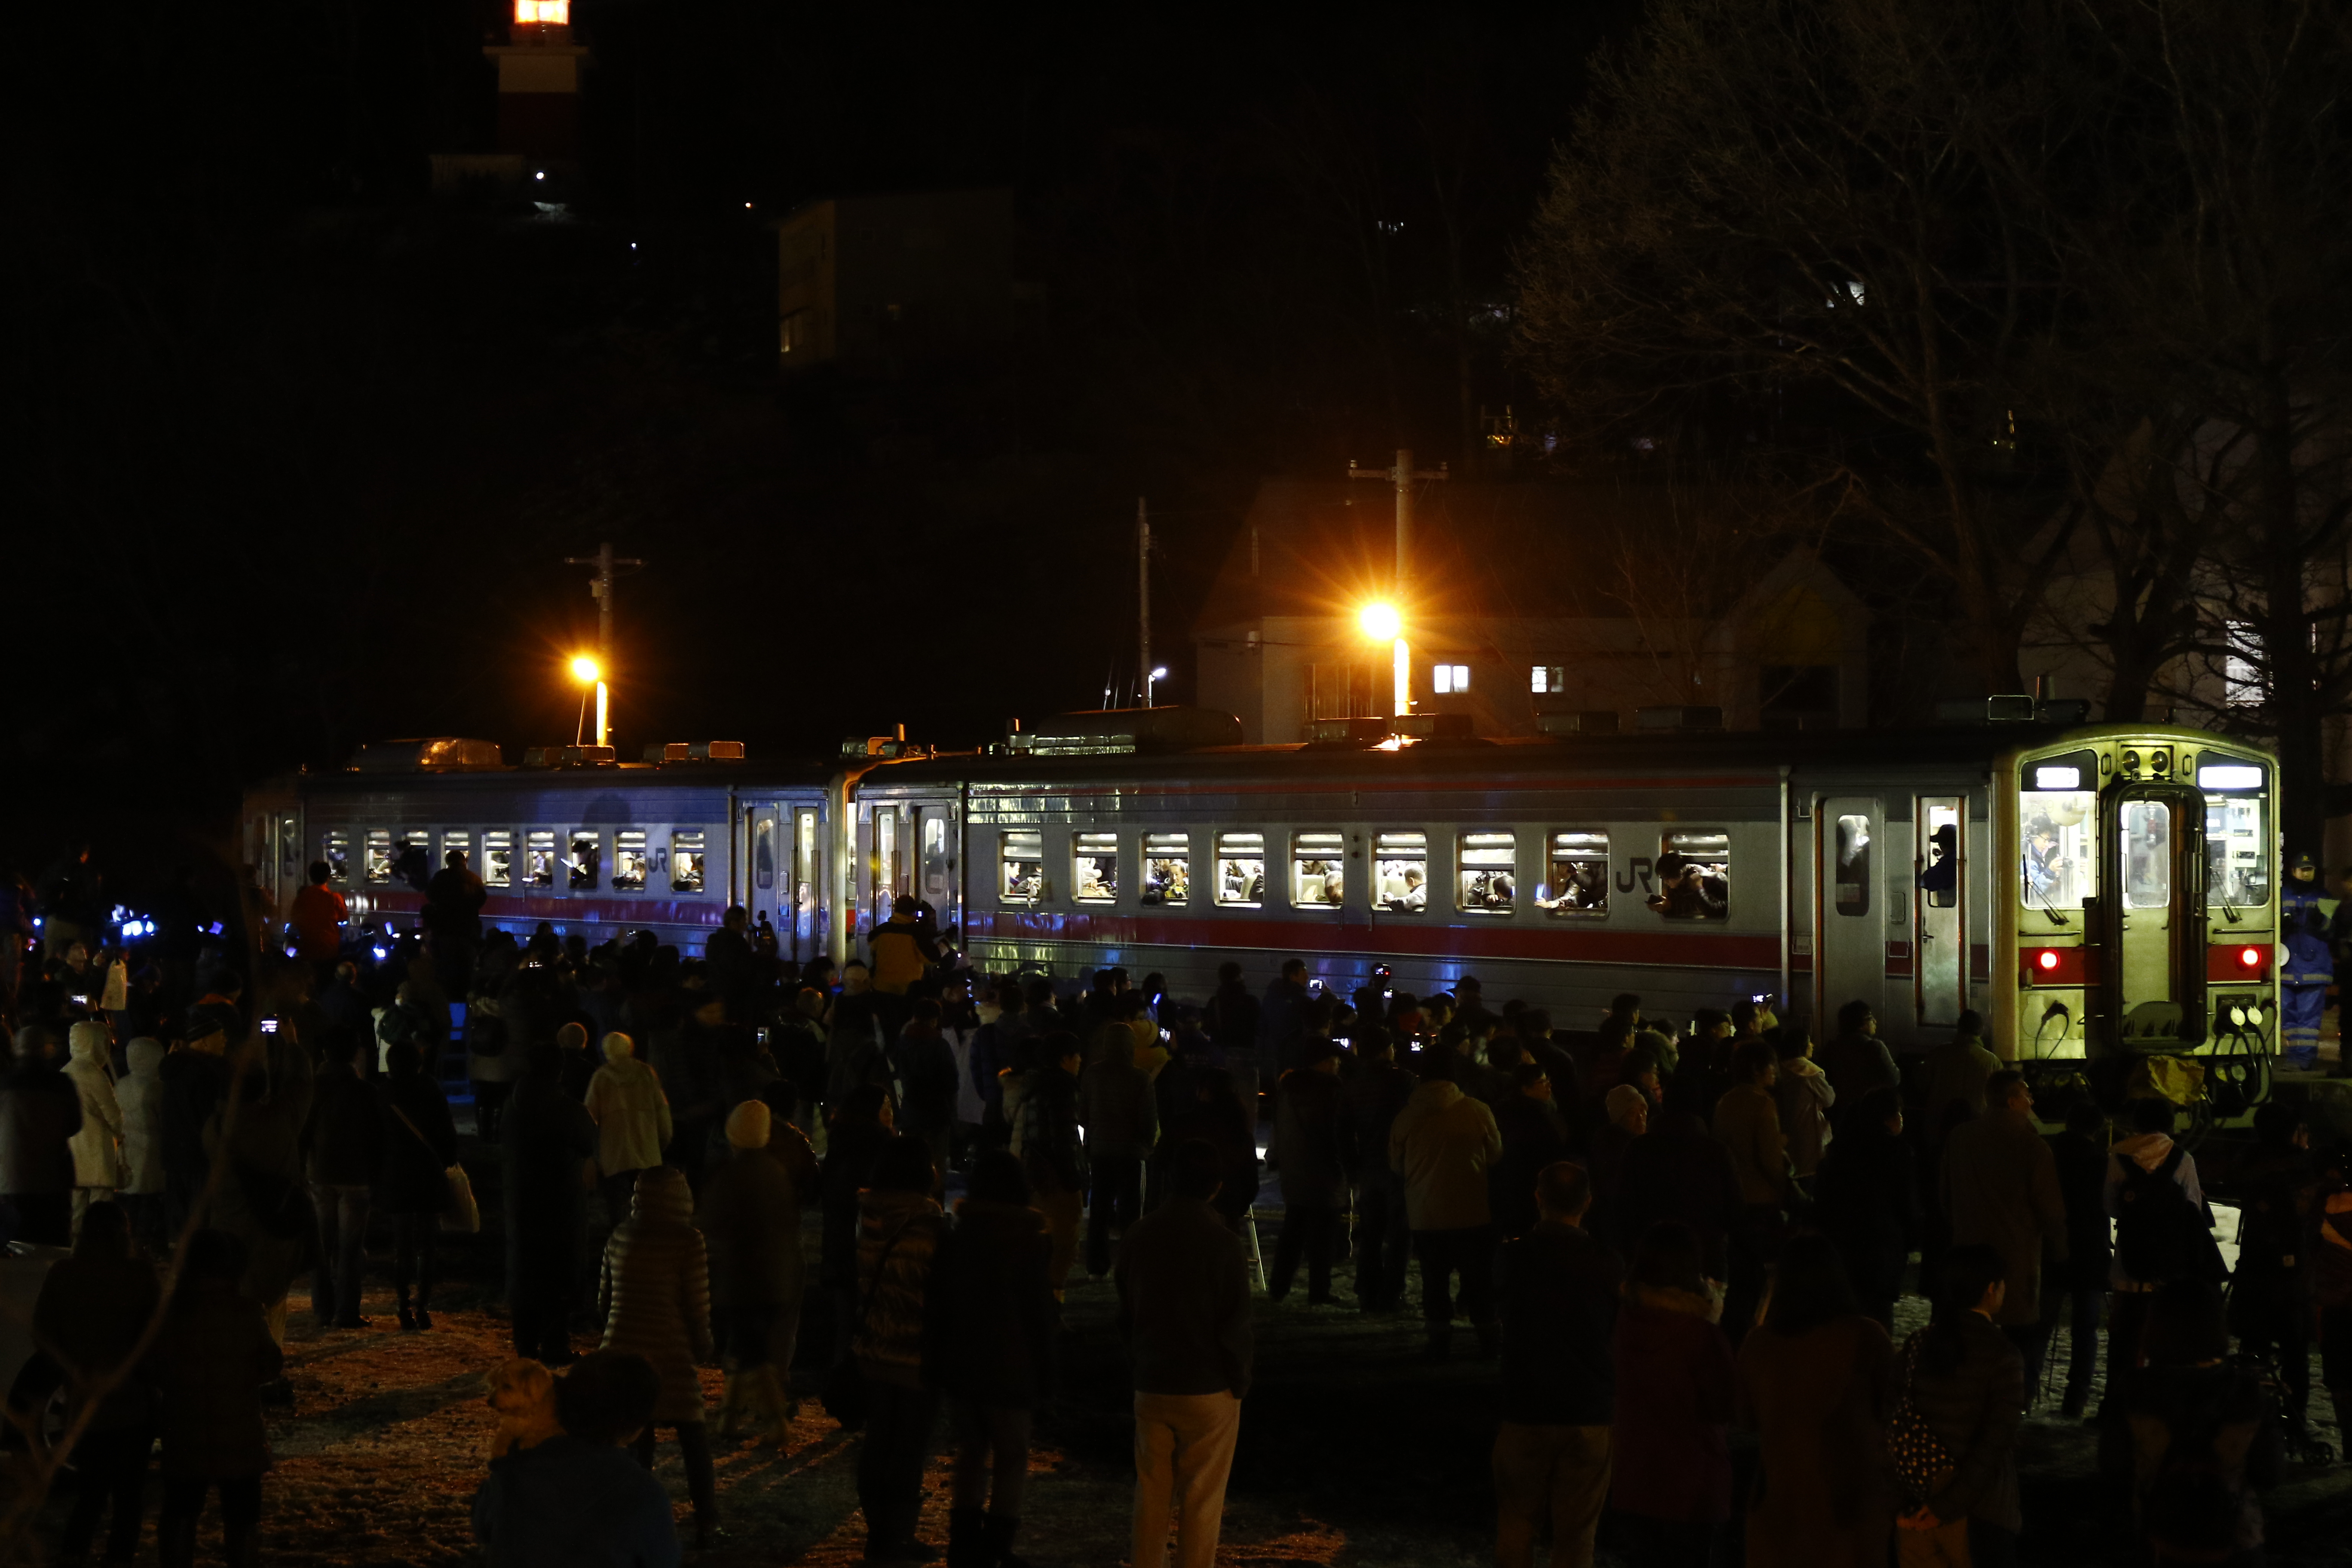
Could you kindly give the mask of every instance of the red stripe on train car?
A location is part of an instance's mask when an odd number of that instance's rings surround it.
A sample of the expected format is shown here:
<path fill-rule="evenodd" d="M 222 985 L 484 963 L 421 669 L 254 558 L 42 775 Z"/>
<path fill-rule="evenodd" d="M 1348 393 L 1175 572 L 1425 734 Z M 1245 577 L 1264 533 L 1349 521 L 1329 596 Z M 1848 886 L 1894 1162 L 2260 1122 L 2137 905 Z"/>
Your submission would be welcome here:
<path fill-rule="evenodd" d="M 1224 947 L 1378 952 L 1416 956 L 1547 960 L 1555 962 L 1777 970 L 1781 957 L 1779 936 L 1685 931 L 1640 932 L 1503 925 L 1455 926 L 1412 923 L 1400 919 L 1360 924 L 1320 921 L 1015 910 L 970 911 L 965 925 L 967 938 L 1070 942 L 1109 946 L 1157 945 L 1214 949 Z"/>
<path fill-rule="evenodd" d="M 712 900 L 614 897 L 572 898 L 552 894 L 493 893 L 488 898 L 480 916 L 486 922 L 547 921 L 551 922 L 628 926 L 653 924 L 715 929 L 722 923 L 725 904 Z M 426 901 L 422 895 L 404 889 L 368 889 L 364 893 L 373 913 L 420 914 Z"/>

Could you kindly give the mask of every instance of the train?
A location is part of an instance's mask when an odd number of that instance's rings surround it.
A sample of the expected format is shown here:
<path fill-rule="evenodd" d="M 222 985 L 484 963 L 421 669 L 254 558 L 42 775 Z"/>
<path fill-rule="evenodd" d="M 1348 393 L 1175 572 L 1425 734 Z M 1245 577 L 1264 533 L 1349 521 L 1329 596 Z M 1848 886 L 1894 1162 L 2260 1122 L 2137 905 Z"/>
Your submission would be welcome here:
<path fill-rule="evenodd" d="M 1232 716 L 1177 706 L 1067 715 L 974 752 L 940 752 L 894 738 L 853 741 L 834 756 L 762 762 L 725 742 L 660 745 L 632 764 L 573 747 L 508 765 L 494 744 L 454 738 L 364 747 L 349 768 L 277 778 L 247 792 L 242 824 L 246 857 L 280 908 L 320 859 L 359 921 L 413 921 L 422 904 L 420 868 L 461 847 L 488 887 L 485 921 L 526 934 L 541 921 L 598 940 L 644 928 L 691 955 L 735 905 L 772 924 L 785 957 L 850 959 L 900 895 L 928 902 L 978 971 L 1043 974 L 1067 987 L 1106 965 L 1163 974 L 1171 995 L 1205 998 L 1229 960 L 1260 981 L 1296 955 L 1317 987 L 1349 996 L 1371 981 L 1422 994 L 1476 976 L 1487 999 L 1520 997 L 1578 1026 L 1627 991 L 1668 1017 L 1756 997 L 1822 1031 L 1848 1002 L 1865 1003 L 1898 1052 L 1943 1042 L 1973 1012 L 1991 1046 L 2043 1084 L 2116 1092 L 2159 1059 L 2190 1063 L 2201 1099 L 2226 1120 L 2265 1099 L 2276 1072 L 2280 858 L 2276 759 L 2246 741 L 2168 724 L 2097 724 L 2028 699 L 1992 699 L 1981 721 L 1908 731 L 1723 731 L 1706 710 L 1643 710 L 1634 730 L 1493 740 L 1460 731 L 1447 716 L 1321 721 L 1309 742 L 1244 746 Z"/>

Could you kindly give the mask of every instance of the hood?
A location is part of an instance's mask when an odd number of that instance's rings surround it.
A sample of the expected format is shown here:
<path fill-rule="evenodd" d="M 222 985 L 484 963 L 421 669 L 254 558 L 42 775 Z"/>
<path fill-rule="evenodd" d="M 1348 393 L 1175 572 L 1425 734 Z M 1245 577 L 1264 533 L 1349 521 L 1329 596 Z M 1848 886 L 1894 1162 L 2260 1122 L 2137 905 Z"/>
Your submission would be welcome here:
<path fill-rule="evenodd" d="M 693 1202 L 685 1172 L 675 1167 L 665 1166 L 639 1173 L 631 1210 L 635 1217 L 683 1225 L 691 1223 Z"/>
<path fill-rule="evenodd" d="M 2145 1171 L 2152 1173 L 2159 1167 L 2170 1154 L 2174 1142 L 2170 1135 L 2159 1132 L 2152 1132 L 2133 1135 L 2117 1141 L 2113 1147 L 2113 1153 L 2135 1162 Z"/>
<path fill-rule="evenodd" d="M 127 1064 L 131 1077 L 142 1079 L 160 1079 L 160 1069 L 166 1054 L 165 1048 L 160 1041 L 151 1037 L 141 1037 L 131 1040 L 126 1049 Z"/>
<path fill-rule="evenodd" d="M 1814 1078 L 1822 1076 L 1822 1070 L 1817 1062 L 1808 1058 L 1788 1058 L 1780 1059 L 1779 1070 L 1782 1075 L 1799 1078 Z"/>
<path fill-rule="evenodd" d="M 634 1060 L 635 1052 L 634 1041 L 626 1035 L 616 1031 L 604 1035 L 602 1043 L 602 1052 L 608 1065 L 618 1067 Z"/>
<path fill-rule="evenodd" d="M 1713 1323 L 1719 1321 L 1723 1306 L 1722 1295 L 1715 1290 L 1699 1293 L 1675 1287 L 1628 1283 L 1625 1295 L 1630 1302 L 1658 1312 L 1696 1317 Z"/>
<path fill-rule="evenodd" d="M 111 1036 L 106 1025 L 95 1022 L 86 1021 L 74 1024 L 69 1031 L 69 1049 L 71 1059 L 79 1062 L 103 1063 L 109 1058 Z"/>
<path fill-rule="evenodd" d="M 1462 1089 L 1449 1079 L 1435 1079 L 1421 1084 L 1413 1092 L 1408 1104 L 1419 1104 L 1430 1110 L 1444 1110 L 1464 1098 Z"/>

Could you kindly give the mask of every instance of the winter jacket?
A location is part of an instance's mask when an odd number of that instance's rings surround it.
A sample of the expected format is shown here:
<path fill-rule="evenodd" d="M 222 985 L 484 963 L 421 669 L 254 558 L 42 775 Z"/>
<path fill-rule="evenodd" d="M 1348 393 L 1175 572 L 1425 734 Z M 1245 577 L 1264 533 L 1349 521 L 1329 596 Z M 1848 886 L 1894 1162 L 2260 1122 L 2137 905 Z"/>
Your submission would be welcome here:
<path fill-rule="evenodd" d="M 1831 1111 L 1838 1097 L 1822 1069 L 1811 1060 L 1797 1058 L 1782 1059 L 1774 1091 L 1775 1105 L 1792 1173 L 1801 1179 L 1812 1176 L 1832 1139 Z"/>
<path fill-rule="evenodd" d="M 2004 1108 L 1959 1125 L 1945 1141 L 1941 1174 L 1941 1192 L 1955 1246 L 1990 1245 L 2001 1254 L 2007 1275 L 2007 1295 L 1996 1322 L 2002 1326 L 2037 1323 L 2040 1312 L 2039 1280 L 2045 1251 L 2054 1259 L 2063 1259 L 2067 1237 L 2067 1219 L 2051 1151 L 2026 1115 Z"/>
<path fill-rule="evenodd" d="M 1876 1088 L 1900 1086 L 1900 1076 L 1887 1045 L 1874 1035 L 1854 1036 L 1842 1035 L 1817 1047 L 1814 1063 L 1825 1076 L 1835 1099 L 1853 1106 Z M 1784 1076 L 1788 1065 L 1782 1062 Z"/>
<path fill-rule="evenodd" d="M 1973 1116 L 1983 1116 L 1987 1108 L 1987 1085 L 1990 1077 L 2002 1069 L 2000 1059 L 1973 1037 L 1961 1037 L 1928 1050 L 1913 1068 L 1915 1100 L 1926 1127 L 1939 1127 L 1948 1108 L 1955 1102 L 1965 1103 Z"/>
<path fill-rule="evenodd" d="M 167 1178 L 193 1183 L 204 1181 L 209 1168 L 209 1156 L 205 1148 L 204 1131 L 228 1090 L 228 1068 L 222 1056 L 191 1047 L 170 1053 L 159 1068 L 161 1159 Z"/>
<path fill-rule="evenodd" d="M 1611 1421 L 1616 1384 L 1612 1351 L 1622 1275 L 1622 1264 L 1609 1248 L 1575 1226 L 1546 1220 L 1522 1237 L 1504 1243 L 1493 1262 L 1500 1305 L 1503 1414 L 1506 1422 L 1543 1426 L 1607 1426 Z"/>
<path fill-rule="evenodd" d="M 117 1086 L 118 1106 L 122 1117 L 124 1178 L 121 1191 L 133 1195 L 152 1195 L 164 1191 L 164 1167 L 163 1154 L 163 1085 L 161 1070 L 166 1056 L 163 1046 L 153 1038 L 132 1039 L 126 1049 L 128 1074 Z"/>
<path fill-rule="evenodd" d="M 1086 1068 L 1078 1080 L 1078 1112 L 1090 1158 L 1138 1160 L 1149 1157 L 1159 1132 L 1159 1116 L 1151 1077 L 1136 1066 L 1129 1037 L 1123 1027 L 1116 1026 L 1112 1047 Z"/>
<path fill-rule="evenodd" d="M 1137 1221 L 1121 1239 L 1114 1271 L 1119 1304 L 1118 1321 L 1133 1352 L 1133 1386 L 1138 1393 L 1202 1394 L 1224 1392 L 1243 1399 L 1251 1386 L 1254 1353 L 1248 1260 L 1240 1239 L 1213 1209 L 1200 1200 L 1175 1197 Z"/>
<path fill-rule="evenodd" d="M 1696 1115 L 1666 1108 L 1652 1117 L 1648 1131 L 1635 1141 L 1624 1158 L 1618 1195 L 1619 1235 L 1638 1239 L 1654 1224 L 1670 1219 L 1689 1226 L 1699 1239 L 1710 1278 L 1726 1279 L 1727 1237 L 1740 1218 L 1741 1197 L 1738 1181 L 1728 1152 L 1710 1136 Z"/>
<path fill-rule="evenodd" d="M 604 1065 L 590 1079 L 584 1105 L 598 1127 L 597 1166 L 606 1176 L 661 1166 L 663 1150 L 674 1134 L 671 1110 L 661 1082 L 649 1066 L 635 1059 L 634 1045 L 625 1036 L 613 1035 L 604 1041 Z"/>
<path fill-rule="evenodd" d="M 238 1237 L 246 1246 L 246 1265 L 238 1289 L 250 1300 L 268 1306 L 280 1300 L 307 1262 L 315 1239 L 315 1216 L 303 1177 L 299 1139 L 308 1098 L 297 1089 L 283 1098 L 254 1091 L 249 1079 L 247 1098 L 236 1104 L 233 1121 L 226 1102 L 205 1132 L 208 1154 L 224 1168 L 214 1192 L 207 1224 Z"/>
<path fill-rule="evenodd" d="M 1214 1209 L 1237 1226 L 1255 1201 L 1261 1180 L 1257 1152 L 1249 1125 L 1238 1103 L 1229 1095 L 1212 1100 L 1197 1100 L 1163 1123 L 1162 1136 L 1155 1153 L 1155 1169 L 1164 1172 L 1166 1161 L 1187 1142 L 1201 1141 L 1209 1143 L 1215 1152 L 1221 1188 L 1212 1202 Z"/>
<path fill-rule="evenodd" d="M 58 1068 L 41 1058 L 19 1061 L 0 1087 L 0 1193 L 14 1194 L 48 1194 L 68 1192 L 75 1184 L 75 1162 L 70 1143 L 82 1126 L 81 1099 L 78 1088 Z"/>
<path fill-rule="evenodd" d="M 160 1397 L 163 1474 L 169 1479 L 211 1479 L 255 1477 L 269 1466 L 270 1457 L 258 1396 L 259 1386 L 279 1375 L 283 1354 L 269 1335 L 262 1307 L 226 1283 L 192 1279 L 181 1285 L 143 1365 Z"/>
<path fill-rule="evenodd" d="M 1865 1307 L 1890 1302 L 1899 1295 L 1902 1275 L 1921 1222 L 1914 1155 L 1909 1144 L 1880 1125 L 1851 1123 L 1830 1149 L 1815 1176 L 1815 1225 L 1838 1248 L 1861 1303 Z"/>
<path fill-rule="evenodd" d="M 472 1504 L 473 1529 L 492 1568 L 677 1568 L 682 1557 L 667 1491 L 627 1450 L 560 1434 L 528 1448 L 516 1448 L 492 1461 Z"/>
<path fill-rule="evenodd" d="M 1383 1181 L 1395 1176 L 1386 1159 L 1390 1134 L 1396 1118 L 1419 1086 L 1416 1077 L 1388 1059 L 1361 1062 L 1340 1079 L 1342 1108 L 1351 1125 L 1353 1152 L 1350 1174 L 1361 1181 Z"/>
<path fill-rule="evenodd" d="M 96 1250 L 95 1232 L 89 1232 L 77 1244 L 73 1256 L 56 1262 L 44 1277 L 32 1315 L 33 1340 L 66 1370 L 75 1415 L 82 1407 L 84 1389 L 90 1381 L 121 1367 L 131 1356 L 160 1301 L 155 1267 L 133 1249 L 103 1254 Z M 135 1369 L 102 1402 L 91 1423 L 91 1431 L 135 1431 L 151 1425 L 153 1395 Z"/>
<path fill-rule="evenodd" d="M 439 1215 L 448 1205 L 449 1189 L 446 1167 L 457 1163 L 457 1139 L 444 1090 L 421 1071 L 385 1077 L 379 1087 L 384 1109 L 384 1158 L 375 1191 L 375 1206 L 388 1215 Z"/>
<path fill-rule="evenodd" d="M 867 1190 L 860 1194 L 857 1247 L 858 1302 L 851 1350 L 867 1376 L 913 1387 L 921 1382 L 928 1292 L 935 1253 L 948 1229 L 944 1210 L 928 1194 Z"/>
<path fill-rule="evenodd" d="M 1502 1155 L 1490 1171 L 1490 1209 L 1504 1236 L 1522 1236 L 1537 1224 L 1538 1215 L 1535 1190 L 1538 1177 L 1546 1166 L 1568 1157 L 1568 1128 L 1555 1104 L 1514 1092 L 1494 1109 L 1502 1145 Z M 1587 1163 L 1593 1179 L 1595 1211 L 1603 1209 L 1603 1178 L 1596 1160 Z M 1606 1207 L 1614 1208 L 1612 1190 Z M 1602 1233 L 1589 1226 L 1595 1237 Z"/>
<path fill-rule="evenodd" d="M 1491 1110 L 1449 1081 L 1441 1079 L 1419 1086 L 1392 1124 L 1389 1143 L 1391 1166 L 1404 1176 L 1409 1226 L 1417 1232 L 1483 1227 L 1491 1222 L 1486 1171 L 1502 1156 L 1501 1137 Z"/>
<path fill-rule="evenodd" d="M 373 1187 L 379 1176 L 385 1155 L 387 1117 L 373 1085 L 360 1078 L 347 1063 L 331 1060 L 317 1073 L 309 1122 L 303 1135 L 309 1181 L 322 1185 Z"/>
<path fill-rule="evenodd" d="M 938 948 L 921 924 L 914 917 L 894 917 L 871 930 L 867 942 L 873 956 L 873 985 L 877 992 L 903 995 L 913 983 L 921 979 L 929 963 L 939 958 Z"/>
<path fill-rule="evenodd" d="M 2065 1289 L 2104 1293 L 2110 1288 L 2109 1271 L 2113 1250 L 2104 1191 L 2109 1163 L 2109 1150 L 2103 1138 L 2069 1132 L 2061 1132 L 2048 1140 L 2067 1221 L 2067 1257 L 2055 1271 L 2054 1281 Z"/>
<path fill-rule="evenodd" d="M 793 1179 L 784 1164 L 761 1148 L 732 1149 L 729 1161 L 707 1180 L 694 1221 L 707 1241 L 713 1305 L 723 1310 L 772 1306 L 797 1308 L 803 1297 L 805 1273 L 800 1235 L 800 1206 Z"/>
<path fill-rule="evenodd" d="M 1737 1419 L 1759 1435 L 1759 1468 L 1746 1521 L 1746 1563 L 1752 1568 L 1885 1568 L 1898 1499 L 1883 1435 L 1896 1395 L 1892 1350 L 1885 1331 L 1871 1320 L 1855 1314 L 1791 1335 L 1760 1325 L 1747 1335 L 1737 1352 Z"/>
<path fill-rule="evenodd" d="M 1717 1102 L 1712 1131 L 1730 1155 L 1744 1205 L 1784 1206 L 1790 1194 L 1787 1144 L 1772 1092 L 1752 1082 L 1732 1086 Z"/>
<path fill-rule="evenodd" d="M 654 1167 L 638 1173 L 630 1217 L 616 1228 L 604 1250 L 597 1304 L 606 1321 L 601 1348 L 642 1355 L 654 1364 L 661 1384 L 652 1420 L 664 1426 L 702 1421 L 705 1407 L 696 1364 L 713 1354 L 705 1241 L 691 1223 L 692 1199 L 684 1173 L 672 1167 Z"/>
<path fill-rule="evenodd" d="M 1326 1072 L 1298 1067 L 1282 1075 L 1277 1086 L 1272 1162 L 1278 1170 L 1285 1204 L 1344 1207 L 1348 1191 L 1348 1171 L 1352 1163 L 1352 1127 L 1344 1115 L 1339 1079 Z"/>
<path fill-rule="evenodd" d="M 1052 1392 L 1057 1313 L 1047 1270 L 1053 1245 L 1043 1215 L 1032 1208 L 968 1198 L 958 1205 L 956 1225 L 937 1246 L 926 1298 L 923 1366 L 925 1382 L 959 1399 L 983 1406 L 1027 1408 Z"/>
<path fill-rule="evenodd" d="M 1013 1126 L 1012 1152 L 1022 1159 L 1033 1184 L 1042 1189 L 1083 1192 L 1087 1184 L 1087 1168 L 1081 1139 L 1077 1093 L 1078 1082 L 1055 1064 L 1037 1068 L 1027 1075 Z"/>
<path fill-rule="evenodd" d="M 1927 1504 L 1939 1521 L 1948 1523 L 1970 1517 L 2015 1533 L 2023 1525 L 2014 1451 L 2024 1402 L 2023 1366 L 2020 1352 L 1990 1320 L 1972 1310 L 1959 1323 L 1965 1350 L 1955 1365 L 1931 1369 L 1932 1331 L 1916 1331 L 1902 1352 L 1910 1369 L 1909 1394 L 1915 1410 L 1941 1442 L 1954 1464 Z"/>
<path fill-rule="evenodd" d="M 79 1095 L 80 1127 L 69 1141 L 76 1186 L 110 1189 L 119 1185 L 121 1178 L 121 1149 L 122 1121 L 110 1064 L 110 1038 L 104 1025 L 86 1022 L 74 1025 L 70 1032 L 69 1058 L 61 1069 Z"/>
<path fill-rule="evenodd" d="M 900 1089 L 899 1116 L 900 1130 L 913 1135 L 929 1138 L 947 1133 L 956 1120 L 958 1074 L 952 1047 L 942 1036 L 901 1034 L 892 1050 L 892 1063 Z"/>
<path fill-rule="evenodd" d="M 859 1195 L 870 1181 L 875 1163 L 894 1134 L 873 1123 L 848 1123 L 833 1128 L 821 1173 L 823 1223 L 821 1259 L 823 1283 L 829 1289 L 847 1289 L 856 1286 Z"/>
<path fill-rule="evenodd" d="M 1632 1395 L 1617 1402 L 1612 1447 L 1612 1505 L 1622 1512 L 1666 1521 L 1718 1522 L 1729 1517 L 1733 1486 L 1727 1430 L 1733 1416 L 1736 1374 L 1731 1346 L 1718 1325 L 1720 1299 L 1670 1288 L 1629 1284 L 1618 1314 L 1613 1353 L 1617 1386 Z"/>
<path fill-rule="evenodd" d="M 2142 1373 L 2127 1416 L 2133 1459 L 2135 1514 L 2150 1545 L 2181 1548 L 2176 1560 L 2236 1561 L 2264 1544 L 2263 1517 L 2257 1493 L 2279 1480 L 2284 1454 L 2275 1403 L 2252 1370 L 2226 1362 L 2207 1367 L 2150 1367 Z"/>
<path fill-rule="evenodd" d="M 577 1294 L 585 1211 L 583 1170 L 596 1146 L 596 1131 L 583 1106 L 564 1090 L 560 1080 L 528 1071 L 518 1083 L 503 1116 L 504 1205 L 508 1293 L 510 1305 L 570 1310 Z"/>

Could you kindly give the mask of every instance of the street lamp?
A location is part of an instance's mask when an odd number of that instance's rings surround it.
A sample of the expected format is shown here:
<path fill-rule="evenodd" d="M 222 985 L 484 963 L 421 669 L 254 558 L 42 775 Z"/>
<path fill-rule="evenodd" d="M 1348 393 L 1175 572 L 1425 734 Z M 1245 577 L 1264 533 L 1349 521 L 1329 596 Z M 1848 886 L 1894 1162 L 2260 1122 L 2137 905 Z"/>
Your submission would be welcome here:
<path fill-rule="evenodd" d="M 583 686 L 580 719 L 575 727 L 575 744 L 582 743 L 589 687 L 593 687 L 597 716 L 596 745 L 602 747 L 607 744 L 608 721 L 608 689 L 597 660 L 590 656 L 583 654 L 573 657 L 570 665 L 571 673 Z"/>
<path fill-rule="evenodd" d="M 1158 682 L 1166 679 L 1168 672 L 1166 667 L 1154 667 L 1148 671 L 1146 679 L 1145 699 L 1145 706 L 1149 708 L 1154 705 L 1154 688 Z"/>
<path fill-rule="evenodd" d="M 1396 606 L 1385 602 L 1374 602 L 1364 606 L 1360 615 L 1360 625 L 1368 638 L 1376 642 L 1386 641 L 1392 644 L 1392 717 L 1402 718 L 1411 711 L 1411 659 L 1409 643 L 1403 636 L 1401 613 Z"/>

